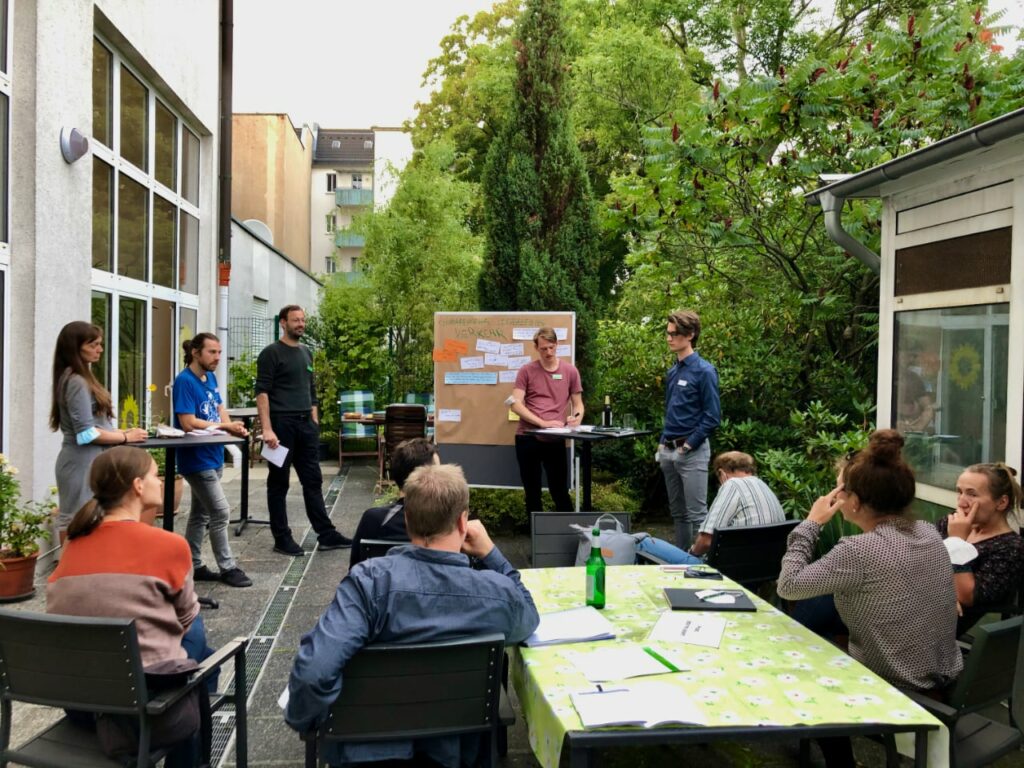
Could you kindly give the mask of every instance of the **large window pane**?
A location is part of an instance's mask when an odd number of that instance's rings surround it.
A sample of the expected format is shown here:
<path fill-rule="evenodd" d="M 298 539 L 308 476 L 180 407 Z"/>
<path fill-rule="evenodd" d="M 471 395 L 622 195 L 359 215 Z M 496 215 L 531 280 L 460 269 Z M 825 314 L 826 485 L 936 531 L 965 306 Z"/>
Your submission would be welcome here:
<path fill-rule="evenodd" d="M 111 148 L 113 143 L 112 130 L 112 117 L 113 113 L 112 102 L 113 85 L 112 81 L 113 71 L 112 54 L 104 46 L 94 39 L 93 46 L 93 66 L 92 89 L 93 122 L 92 133 L 94 139 Z"/>
<path fill-rule="evenodd" d="M 142 280 L 146 280 L 147 210 L 148 190 L 122 173 L 119 175 L 118 242 L 118 253 L 117 274 Z"/>
<path fill-rule="evenodd" d="M 194 205 L 199 206 L 199 154 L 200 146 L 199 139 L 190 130 L 183 130 L 182 163 L 182 186 L 180 193 L 184 198 Z"/>
<path fill-rule="evenodd" d="M 920 482 L 952 490 L 960 470 L 973 463 L 1005 460 L 1009 304 L 989 305 L 924 310 L 897 313 L 892 407 L 895 425 L 907 438 L 906 454 Z"/>
<path fill-rule="evenodd" d="M 179 348 L 185 340 L 193 338 L 197 332 L 197 310 L 183 307 L 178 309 L 179 315 Z"/>
<path fill-rule="evenodd" d="M 179 260 L 178 264 L 179 274 L 179 290 L 189 293 L 198 294 L 198 261 L 199 239 L 199 220 L 181 210 L 179 218 Z"/>
<path fill-rule="evenodd" d="M 112 229 L 113 211 L 113 168 L 93 155 L 93 205 L 92 228 L 92 267 L 106 271 L 113 271 L 113 233 Z"/>
<path fill-rule="evenodd" d="M 105 388 L 110 389 L 110 362 L 111 316 L 110 311 L 111 295 L 103 292 L 93 291 L 91 297 L 91 322 L 103 329 L 104 350 L 98 362 L 92 365 L 92 372 L 97 379 Z"/>
<path fill-rule="evenodd" d="M 146 87 L 122 65 L 120 83 L 120 155 L 140 169 L 148 170 L 147 160 L 148 134 L 148 101 Z"/>
<path fill-rule="evenodd" d="M 156 129 L 155 144 L 155 160 L 154 175 L 159 182 L 171 189 L 175 189 L 176 137 L 176 120 L 174 115 L 157 99 L 155 114 Z"/>
<path fill-rule="evenodd" d="M 118 398 L 118 419 L 121 429 L 146 424 L 145 403 L 145 372 L 146 326 L 146 302 L 140 299 L 121 298 L 119 302 L 118 369 L 119 375 Z"/>
<path fill-rule="evenodd" d="M 175 288 L 174 280 L 175 276 L 175 216 L 176 208 L 174 204 L 164 199 L 160 195 L 154 194 L 153 227 L 153 265 L 152 282 L 166 287 Z"/>

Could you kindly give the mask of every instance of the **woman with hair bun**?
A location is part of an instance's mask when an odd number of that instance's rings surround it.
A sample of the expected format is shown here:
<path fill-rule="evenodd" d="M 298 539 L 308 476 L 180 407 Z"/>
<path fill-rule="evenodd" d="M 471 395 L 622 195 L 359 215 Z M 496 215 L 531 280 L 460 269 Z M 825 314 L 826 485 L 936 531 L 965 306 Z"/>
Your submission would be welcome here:
<path fill-rule="evenodd" d="M 915 495 L 914 473 L 902 458 L 903 437 L 896 431 L 887 429 L 873 432 L 866 448 L 855 455 L 841 470 L 836 488 L 816 501 L 805 520 L 790 535 L 778 582 L 778 594 L 786 600 L 802 600 L 832 594 L 838 612 L 849 631 L 849 654 L 894 685 L 920 691 L 940 689 L 952 682 L 963 668 L 963 660 L 955 639 L 957 610 L 949 557 L 934 525 L 912 519 L 908 511 Z M 811 562 L 822 529 L 838 511 L 864 533 L 841 538 L 829 552 L 817 561 Z"/>
<path fill-rule="evenodd" d="M 1016 470 L 1002 463 L 985 463 L 968 466 L 956 481 L 957 509 L 947 517 L 938 521 L 937 527 L 943 538 L 958 537 L 973 545 L 978 555 L 967 564 L 953 566 L 955 591 L 963 614 L 957 624 L 957 636 L 967 631 L 986 613 L 1007 607 L 1015 601 L 1024 572 L 1024 542 L 1007 519 L 1021 506 L 1021 488 L 1016 479 Z"/>

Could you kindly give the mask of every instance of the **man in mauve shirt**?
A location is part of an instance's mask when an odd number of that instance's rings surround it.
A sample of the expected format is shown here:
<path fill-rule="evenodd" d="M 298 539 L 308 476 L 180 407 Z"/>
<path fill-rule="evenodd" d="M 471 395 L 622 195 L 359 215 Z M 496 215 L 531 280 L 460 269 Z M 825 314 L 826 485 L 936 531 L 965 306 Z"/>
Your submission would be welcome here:
<path fill-rule="evenodd" d="M 533 340 L 540 358 L 519 369 L 512 394 L 514 402 L 511 407 L 520 419 L 515 440 L 517 460 L 524 489 L 527 515 L 533 511 L 543 511 L 541 496 L 542 467 L 547 477 L 548 487 L 558 511 L 572 511 L 573 507 L 568 490 L 568 467 L 564 439 L 527 434 L 527 430 L 580 425 L 584 414 L 580 375 L 575 366 L 557 357 L 558 340 L 555 330 L 549 326 L 538 329 Z"/>

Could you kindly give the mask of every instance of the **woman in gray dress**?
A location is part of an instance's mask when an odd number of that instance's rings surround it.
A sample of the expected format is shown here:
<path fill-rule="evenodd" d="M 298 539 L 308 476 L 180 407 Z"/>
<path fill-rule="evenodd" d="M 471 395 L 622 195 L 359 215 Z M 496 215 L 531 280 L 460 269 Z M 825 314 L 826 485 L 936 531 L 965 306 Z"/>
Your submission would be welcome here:
<path fill-rule="evenodd" d="M 141 428 L 121 430 L 115 428 L 111 395 L 97 380 L 91 370 L 91 364 L 98 361 L 103 352 L 103 332 L 99 327 L 83 321 L 74 321 L 64 326 L 58 336 L 54 355 L 52 403 L 49 425 L 52 431 L 61 430 L 64 437 L 55 467 L 60 509 L 58 524 L 62 533 L 77 512 L 92 496 L 88 481 L 92 461 L 106 446 L 144 441 L 148 434 Z"/>

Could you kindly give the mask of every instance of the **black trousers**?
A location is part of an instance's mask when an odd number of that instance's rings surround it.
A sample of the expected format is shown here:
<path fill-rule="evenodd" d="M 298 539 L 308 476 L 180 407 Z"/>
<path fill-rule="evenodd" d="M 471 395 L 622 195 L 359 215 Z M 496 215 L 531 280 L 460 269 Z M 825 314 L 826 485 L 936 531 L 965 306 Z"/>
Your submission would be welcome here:
<path fill-rule="evenodd" d="M 573 511 L 574 507 L 568 491 L 568 467 L 566 446 L 564 440 L 540 440 L 532 435 L 516 435 L 515 442 L 521 481 L 525 492 L 525 501 L 527 514 L 533 511 L 543 511 L 542 496 L 542 468 L 547 477 L 548 486 L 557 511 Z"/>
<path fill-rule="evenodd" d="M 294 467 L 302 488 L 306 514 L 316 533 L 321 535 L 334 529 L 325 507 L 322 488 L 323 479 L 319 464 L 319 429 L 308 414 L 272 414 L 271 423 L 281 445 L 289 449 L 283 465 L 278 467 L 268 462 L 267 499 L 271 531 L 276 541 L 291 536 L 287 515 L 286 498 L 290 483 L 290 469 Z"/>

